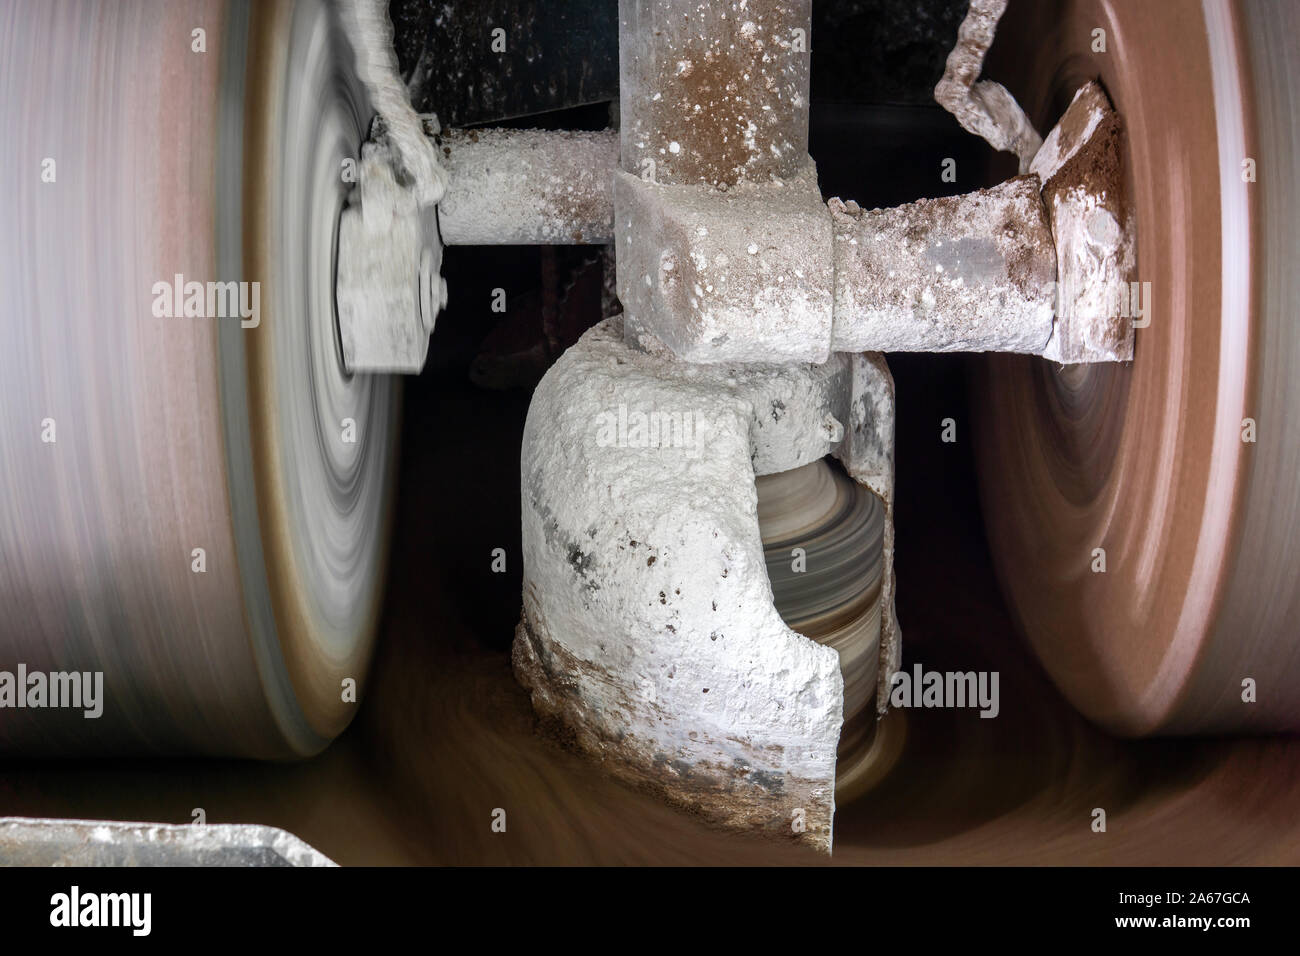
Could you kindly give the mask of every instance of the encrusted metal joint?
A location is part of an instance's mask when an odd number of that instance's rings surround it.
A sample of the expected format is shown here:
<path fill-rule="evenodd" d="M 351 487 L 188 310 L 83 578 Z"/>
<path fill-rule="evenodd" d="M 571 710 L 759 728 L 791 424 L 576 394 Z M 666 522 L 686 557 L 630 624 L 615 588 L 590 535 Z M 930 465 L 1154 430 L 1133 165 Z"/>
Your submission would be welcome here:
<path fill-rule="evenodd" d="M 442 251 L 437 232 L 436 207 L 422 204 L 395 157 L 382 120 L 376 117 L 370 140 L 362 145 L 358 182 L 340 218 L 336 295 L 340 336 L 346 368 L 354 372 L 419 372 L 423 366 L 435 317 L 446 301 L 446 285 L 440 274 Z"/>

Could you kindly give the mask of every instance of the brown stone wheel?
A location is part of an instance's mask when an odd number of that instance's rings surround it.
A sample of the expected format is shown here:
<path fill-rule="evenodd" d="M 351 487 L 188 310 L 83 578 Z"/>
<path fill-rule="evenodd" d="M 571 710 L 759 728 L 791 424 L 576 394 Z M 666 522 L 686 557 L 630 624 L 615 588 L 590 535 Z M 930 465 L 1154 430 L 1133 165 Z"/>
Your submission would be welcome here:
<path fill-rule="evenodd" d="M 1089 718 L 1123 735 L 1300 729 L 1300 427 L 1300 273 L 1298 258 L 1300 124 L 1300 7 L 1289 3 L 1030 1 L 1018 0 L 1004 18 L 985 72 L 1008 86 L 1041 131 L 1049 130 L 1079 84 L 1099 77 L 1124 123 L 1129 191 L 1135 204 L 1139 282 L 1149 282 L 1148 327 L 1138 329 L 1133 363 L 1067 367 L 1024 356 L 979 358 L 973 380 L 974 424 L 982 500 L 991 551 L 1008 602 L 1031 646 L 1063 693 Z"/>

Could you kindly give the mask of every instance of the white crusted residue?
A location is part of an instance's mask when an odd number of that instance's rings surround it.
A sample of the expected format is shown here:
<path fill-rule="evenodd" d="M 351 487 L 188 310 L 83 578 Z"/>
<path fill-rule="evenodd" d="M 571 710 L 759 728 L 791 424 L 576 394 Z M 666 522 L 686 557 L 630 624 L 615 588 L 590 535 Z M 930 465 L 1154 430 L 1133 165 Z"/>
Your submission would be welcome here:
<path fill-rule="evenodd" d="M 785 361 L 825 361 L 830 351 L 834 283 L 831 222 L 817 186 L 815 166 L 807 159 L 796 175 L 780 181 L 738 184 L 724 191 L 700 185 L 662 186 L 620 171 L 614 179 L 621 224 L 616 236 L 619 294 L 633 325 L 650 329 L 680 358 L 701 363 Z M 651 268 L 664 248 L 684 250 L 681 268 L 670 274 Z M 647 288 L 636 277 L 658 272 L 658 281 Z"/>
<path fill-rule="evenodd" d="M 439 207 L 439 224 L 444 241 L 450 244 L 491 244 L 610 243 L 613 236 L 612 177 L 618 163 L 618 137 L 616 131 L 586 132 L 558 132 L 538 130 L 484 129 L 443 132 L 434 141 L 451 175 L 451 183 Z"/>
<path fill-rule="evenodd" d="M 626 345 L 621 320 L 611 319 L 592 330 L 550 370 L 535 392 L 523 437 L 522 474 L 525 622 L 516 639 L 515 664 L 538 709 L 568 722 L 581 746 L 624 774 L 647 782 L 731 825 L 789 832 L 790 813 L 804 807 L 810 844 L 829 848 L 837 743 L 842 716 L 842 682 L 837 653 L 788 629 L 772 603 L 757 520 L 754 472 L 787 470 L 825 455 L 849 418 L 852 361 L 838 356 L 823 365 L 695 366 L 680 362 L 649 339 L 642 351 Z"/>
<path fill-rule="evenodd" d="M 832 200 L 829 205 L 834 225 L 835 290 L 833 348 L 844 351 L 998 351 L 1038 353 L 1051 337 L 1056 257 L 1036 175 L 1014 178 L 993 188 L 954 197 L 924 200 L 891 209 L 863 211 L 855 203 Z"/>

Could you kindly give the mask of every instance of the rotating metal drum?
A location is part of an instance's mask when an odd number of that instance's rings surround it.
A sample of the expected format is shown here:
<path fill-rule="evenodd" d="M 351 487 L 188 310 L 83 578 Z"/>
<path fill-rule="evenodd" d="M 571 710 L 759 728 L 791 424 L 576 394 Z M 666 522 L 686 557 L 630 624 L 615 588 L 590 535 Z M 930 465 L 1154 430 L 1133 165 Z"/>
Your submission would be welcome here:
<path fill-rule="evenodd" d="M 0 258 L 0 612 L 0 672 L 103 674 L 102 716 L 25 699 L 0 709 L 0 750 L 39 753 L 142 751 L 290 757 L 316 753 L 347 725 L 366 676 L 386 561 L 399 395 L 389 378 L 345 374 L 335 328 L 334 280 L 337 223 L 348 185 L 340 174 L 367 131 L 372 111 L 353 75 L 352 53 L 325 2 L 5 2 L 0 4 L 0 172 L 13 193 Z"/>
<path fill-rule="evenodd" d="M 844 680 L 844 721 L 837 754 L 836 799 L 843 804 L 867 772 L 877 723 L 875 703 L 879 653 L 883 551 L 884 508 L 879 499 L 824 459 L 790 471 L 757 477 L 758 517 L 774 604 L 788 627 L 838 651 Z"/>
<path fill-rule="evenodd" d="M 1136 212 L 1139 282 L 1149 283 L 1149 297 L 1132 364 L 1062 367 L 1020 355 L 982 359 L 974 384 L 978 465 L 990 544 L 1003 588 L 1033 648 L 1069 699 L 1088 717 L 1119 733 L 1300 729 L 1300 554 L 1294 528 L 1300 509 L 1300 433 L 1292 423 L 1300 408 L 1300 277 L 1296 270 L 1300 136 L 1300 68 L 1294 38 L 1300 30 L 1300 8 L 1291 3 L 1116 3 L 1076 0 L 1064 3 L 1013 3 L 1000 27 L 988 73 L 1005 82 L 1040 129 L 1049 129 L 1081 82 L 1099 76 L 1124 123 L 1129 162 L 1128 187 Z"/>

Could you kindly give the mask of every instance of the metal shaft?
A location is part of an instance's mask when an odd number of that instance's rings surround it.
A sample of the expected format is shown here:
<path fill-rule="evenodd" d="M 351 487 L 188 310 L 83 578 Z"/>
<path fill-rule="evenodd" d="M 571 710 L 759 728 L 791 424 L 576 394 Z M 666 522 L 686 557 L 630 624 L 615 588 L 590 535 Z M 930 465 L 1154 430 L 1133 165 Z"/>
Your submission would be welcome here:
<path fill-rule="evenodd" d="M 496 129 L 446 131 L 434 138 L 441 158 L 450 175 L 450 185 L 438 209 L 439 227 L 443 241 L 450 245 L 534 244 L 606 244 L 612 242 L 614 217 L 611 180 L 618 163 L 619 137 L 615 130 L 590 132 Z"/>

